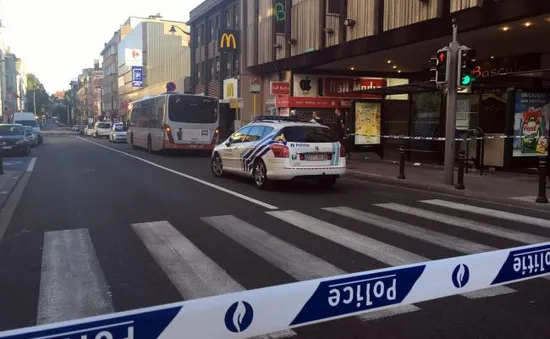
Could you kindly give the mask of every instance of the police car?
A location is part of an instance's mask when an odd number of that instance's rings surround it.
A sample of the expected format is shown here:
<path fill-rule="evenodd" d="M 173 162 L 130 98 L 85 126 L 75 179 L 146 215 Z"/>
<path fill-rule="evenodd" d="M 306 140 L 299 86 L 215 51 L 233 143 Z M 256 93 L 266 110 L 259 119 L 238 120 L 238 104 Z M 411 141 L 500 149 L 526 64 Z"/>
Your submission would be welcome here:
<path fill-rule="evenodd" d="M 211 161 L 211 170 L 215 176 L 220 177 L 227 173 L 252 177 L 256 187 L 265 188 L 274 181 L 279 180 L 306 179 L 315 179 L 322 187 L 332 187 L 338 179 L 346 173 L 346 164 L 345 149 L 333 135 L 328 127 L 312 122 L 301 122 L 294 118 L 274 117 L 264 117 L 257 117 L 253 122 L 241 128 L 213 150 Z"/>

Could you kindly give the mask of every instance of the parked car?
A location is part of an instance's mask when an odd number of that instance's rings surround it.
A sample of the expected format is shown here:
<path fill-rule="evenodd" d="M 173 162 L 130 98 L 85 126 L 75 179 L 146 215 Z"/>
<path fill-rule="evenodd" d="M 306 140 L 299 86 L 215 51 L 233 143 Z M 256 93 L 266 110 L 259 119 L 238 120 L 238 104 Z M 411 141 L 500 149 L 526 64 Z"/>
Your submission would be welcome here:
<path fill-rule="evenodd" d="M 95 138 L 106 137 L 108 138 L 110 136 L 111 128 L 111 123 L 109 122 L 96 122 L 94 126 L 93 135 Z"/>
<path fill-rule="evenodd" d="M 24 129 L 22 125 L 16 124 L 0 124 L 0 149 L 2 153 L 7 154 L 12 154 L 14 153 L 23 154 L 27 156 L 31 154 L 31 144 L 27 138 Z"/>
<path fill-rule="evenodd" d="M 87 125 L 84 131 L 84 135 L 87 136 L 93 136 L 94 130 L 94 126 L 93 124 L 89 124 L 88 127 Z"/>
<path fill-rule="evenodd" d="M 126 129 L 123 123 L 114 123 L 111 129 L 109 140 L 111 142 L 126 142 L 127 138 L 127 134 Z"/>

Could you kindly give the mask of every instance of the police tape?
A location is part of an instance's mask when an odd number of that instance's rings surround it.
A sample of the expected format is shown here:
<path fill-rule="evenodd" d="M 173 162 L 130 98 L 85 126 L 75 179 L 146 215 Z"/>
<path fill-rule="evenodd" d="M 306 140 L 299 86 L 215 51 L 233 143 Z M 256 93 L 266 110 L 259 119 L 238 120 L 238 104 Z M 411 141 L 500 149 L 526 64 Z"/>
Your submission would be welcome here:
<path fill-rule="evenodd" d="M 193 300 L 160 306 L 47 325 L 0 332 L 0 338 L 21 339 L 31 338 L 90 339 L 169 339 L 202 338 L 207 339 L 246 338 L 336 319 L 475 291 L 542 276 L 550 273 L 550 242 L 539 244 L 446 259 L 306 281 Z"/>
<path fill-rule="evenodd" d="M 358 136 L 368 138 L 396 139 L 405 140 L 420 140 L 441 141 L 445 141 L 447 137 L 433 137 L 417 136 L 395 135 L 369 135 L 357 134 L 353 133 L 351 134 L 347 134 L 347 136 Z M 535 140 L 543 139 L 547 139 L 543 137 L 535 137 L 513 136 L 499 135 L 497 136 L 469 137 L 465 138 L 455 138 L 455 141 L 461 141 L 484 140 L 514 139 Z"/>

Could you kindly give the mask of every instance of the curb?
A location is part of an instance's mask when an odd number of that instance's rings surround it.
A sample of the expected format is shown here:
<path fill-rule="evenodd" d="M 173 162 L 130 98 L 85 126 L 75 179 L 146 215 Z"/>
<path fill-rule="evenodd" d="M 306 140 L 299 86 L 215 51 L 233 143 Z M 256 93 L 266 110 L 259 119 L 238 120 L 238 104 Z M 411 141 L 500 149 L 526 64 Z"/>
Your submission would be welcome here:
<path fill-rule="evenodd" d="M 533 201 L 532 203 L 519 200 L 513 200 L 509 198 L 500 198 L 469 191 L 468 189 L 462 190 L 437 186 L 433 186 L 406 180 L 408 179 L 400 179 L 362 172 L 360 171 L 347 169 L 346 173 L 346 177 L 360 179 L 361 181 L 385 184 L 397 187 L 397 188 L 402 187 L 421 190 L 427 192 L 433 192 L 452 195 L 462 197 L 475 198 L 513 206 L 528 207 L 532 209 L 536 209 L 541 211 L 548 212 L 550 208 L 550 204 L 538 204 Z"/>
<path fill-rule="evenodd" d="M 17 180 L 9 180 L 9 185 L 8 183 L 5 187 L 7 188 L 8 193 L 7 193 L 4 198 L 3 196 L 0 202 L 0 211 L 2 210 L 17 186 L 27 172 L 23 171 L 15 171 L 15 172 L 11 174 L 11 177 L 18 175 Z M 2 175 L 6 175 L 8 174 L 4 174 Z"/>

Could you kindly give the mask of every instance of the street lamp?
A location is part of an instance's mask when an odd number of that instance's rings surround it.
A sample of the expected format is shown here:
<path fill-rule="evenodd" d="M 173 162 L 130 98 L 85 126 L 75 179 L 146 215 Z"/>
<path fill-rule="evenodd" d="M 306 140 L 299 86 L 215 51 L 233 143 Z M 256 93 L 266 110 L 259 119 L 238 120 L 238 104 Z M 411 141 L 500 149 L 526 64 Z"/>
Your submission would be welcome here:
<path fill-rule="evenodd" d="M 169 31 L 169 32 L 173 34 L 176 33 L 176 28 L 178 29 L 185 34 L 190 36 L 191 35 L 190 32 L 184 31 L 181 27 L 173 25 L 172 25 Z"/>

